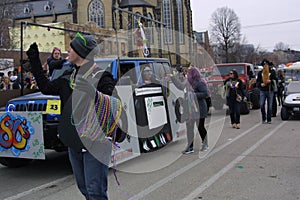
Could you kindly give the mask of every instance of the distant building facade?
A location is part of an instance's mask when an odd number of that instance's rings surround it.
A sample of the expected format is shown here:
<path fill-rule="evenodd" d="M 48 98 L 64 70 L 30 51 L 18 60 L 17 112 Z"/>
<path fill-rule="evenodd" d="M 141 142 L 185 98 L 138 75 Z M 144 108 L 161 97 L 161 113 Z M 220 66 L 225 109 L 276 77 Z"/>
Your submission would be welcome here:
<path fill-rule="evenodd" d="M 48 24 L 52 26 L 59 26 L 63 28 L 85 31 L 95 33 L 99 38 L 101 45 L 102 53 L 106 56 L 117 54 L 121 55 L 138 56 L 137 47 L 137 38 L 135 33 L 139 28 L 140 16 L 145 16 L 145 21 L 143 24 L 147 41 L 147 46 L 150 51 L 150 56 L 155 57 L 165 57 L 170 58 L 173 65 L 177 65 L 188 66 L 193 56 L 194 48 L 192 14 L 190 0 L 104 0 L 53 0 L 49 1 L 41 0 L 32 1 L 24 0 L 11 0 L 10 3 L 14 4 L 15 14 L 12 23 L 13 29 L 9 32 L 13 35 L 14 45 L 18 48 L 20 40 L 19 31 L 21 21 L 38 24 Z M 66 49 L 69 43 L 71 34 L 65 34 L 61 31 L 51 29 L 46 31 L 34 26 L 29 26 L 24 29 L 24 47 L 27 48 L 31 41 L 37 41 L 44 51 L 49 51 L 52 47 L 57 46 Z M 114 28 L 118 33 L 118 41 L 117 43 Z M 117 45 L 120 52 L 115 52 Z M 116 8 L 113 12 L 112 5 Z"/>

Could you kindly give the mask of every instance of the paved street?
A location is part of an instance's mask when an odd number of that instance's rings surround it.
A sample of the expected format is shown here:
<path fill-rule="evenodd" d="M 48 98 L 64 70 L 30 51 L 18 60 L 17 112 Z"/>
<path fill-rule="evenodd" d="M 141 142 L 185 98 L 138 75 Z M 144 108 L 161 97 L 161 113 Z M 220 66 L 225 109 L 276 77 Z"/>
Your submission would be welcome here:
<path fill-rule="evenodd" d="M 279 116 L 272 118 L 273 124 L 261 124 L 260 117 L 260 110 L 251 110 L 250 115 L 241 115 L 241 129 L 231 129 L 228 116 L 226 116 L 222 132 L 215 145 L 209 140 L 210 151 L 206 153 L 199 153 L 200 145 L 198 134 L 195 143 L 195 153 L 183 156 L 181 152 L 185 145 L 186 140 L 178 141 L 157 152 L 139 157 L 117 166 L 117 177 L 121 185 L 118 187 L 112 168 L 109 175 L 109 197 L 113 200 L 133 199 L 154 200 L 179 200 L 183 199 L 190 200 L 194 199 L 213 200 L 239 200 L 243 199 L 260 200 L 270 199 L 275 200 L 293 200 L 300 199 L 300 143 L 299 120 L 282 121 Z M 0 165 L 0 175 L 3 179 L 0 183 L 1 200 L 14 200 L 18 199 L 27 200 L 84 200 L 76 186 L 65 154 L 50 153 L 46 161 L 38 161 L 26 167 L 14 169 L 9 169 Z M 210 123 L 209 131 L 213 128 L 214 124 Z"/>

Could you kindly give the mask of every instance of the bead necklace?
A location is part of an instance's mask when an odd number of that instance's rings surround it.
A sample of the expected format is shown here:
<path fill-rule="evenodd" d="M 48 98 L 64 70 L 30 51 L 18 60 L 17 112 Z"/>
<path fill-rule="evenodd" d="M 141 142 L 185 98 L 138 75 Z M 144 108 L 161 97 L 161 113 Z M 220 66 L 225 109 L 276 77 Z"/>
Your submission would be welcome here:
<path fill-rule="evenodd" d="M 96 95 L 95 100 L 88 101 L 86 108 L 87 112 L 82 112 L 81 120 L 78 123 L 74 123 L 74 120 L 71 120 L 72 124 L 76 126 L 80 130 L 79 137 L 87 137 L 94 141 L 96 140 L 103 141 L 105 137 L 109 137 L 113 136 L 116 132 L 117 127 L 117 123 L 121 115 L 122 109 L 122 105 L 119 99 L 102 93 L 96 90 Z M 86 78 L 91 74 L 96 65 L 95 63 L 84 75 L 83 77 Z M 74 89 L 75 73 L 72 73 L 70 80 L 70 87 Z M 77 104 L 75 111 L 79 105 Z M 71 118 L 73 118 L 73 111 Z"/>

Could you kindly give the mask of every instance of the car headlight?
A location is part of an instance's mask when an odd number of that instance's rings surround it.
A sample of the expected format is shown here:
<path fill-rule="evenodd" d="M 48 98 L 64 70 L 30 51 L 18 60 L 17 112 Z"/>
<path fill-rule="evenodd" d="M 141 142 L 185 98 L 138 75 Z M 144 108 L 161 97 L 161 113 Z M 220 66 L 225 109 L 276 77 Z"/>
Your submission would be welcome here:
<path fill-rule="evenodd" d="M 15 111 L 16 107 L 14 104 L 9 104 L 7 107 L 7 112 L 11 112 Z"/>

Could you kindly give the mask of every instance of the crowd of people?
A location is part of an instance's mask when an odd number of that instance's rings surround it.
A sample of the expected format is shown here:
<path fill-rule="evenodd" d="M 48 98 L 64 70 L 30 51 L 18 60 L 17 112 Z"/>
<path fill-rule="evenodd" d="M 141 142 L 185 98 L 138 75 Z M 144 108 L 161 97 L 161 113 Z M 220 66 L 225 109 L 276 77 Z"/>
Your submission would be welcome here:
<path fill-rule="evenodd" d="M 207 112 L 204 108 L 208 109 L 209 105 L 205 100 L 209 95 L 209 88 L 208 88 L 205 80 L 201 77 L 199 69 L 192 67 L 187 69 L 183 75 L 177 68 L 177 80 L 172 76 L 172 81 L 178 88 L 186 91 L 186 99 L 188 103 L 189 115 L 188 119 L 186 120 L 187 134 L 187 138 L 188 144 L 182 153 L 187 154 L 194 152 L 193 146 L 194 130 L 194 125 L 196 125 L 202 141 L 202 146 L 201 151 L 206 151 L 208 148 L 208 139 L 207 132 L 204 126 L 204 121 L 207 116 Z M 263 68 L 257 75 L 254 87 L 258 88 L 260 92 L 260 101 L 261 119 L 263 124 L 272 124 L 272 117 L 276 117 L 277 107 L 277 100 L 279 106 L 282 105 L 282 92 L 284 88 L 283 84 L 284 82 L 284 73 L 280 70 L 276 73 L 275 67 L 273 63 L 264 59 L 261 64 Z M 232 129 L 241 129 L 241 104 L 248 101 L 243 81 L 239 77 L 238 73 L 234 68 L 228 72 L 228 78 L 224 80 L 224 90 L 226 98 L 226 104 L 228 107 Z M 184 82 L 186 84 L 180 84 L 180 82 Z M 195 104 L 195 100 L 198 102 Z M 197 105 L 197 107 L 193 106 Z"/>
<path fill-rule="evenodd" d="M 47 59 L 42 66 L 43 71 L 46 76 L 46 77 L 50 78 L 52 76 L 54 69 L 60 69 L 63 65 L 63 63 L 67 61 L 66 60 L 62 55 L 61 49 L 57 47 L 54 47 L 51 54 Z M 17 69 L 12 71 L 8 71 L 6 75 L 4 72 L 0 72 L 0 91 L 4 91 L 8 90 L 19 89 L 22 87 L 20 77 L 19 78 Z M 24 70 L 23 77 L 23 88 L 26 89 L 38 89 L 38 87 L 35 78 L 31 72 L 31 71 Z"/>
<path fill-rule="evenodd" d="M 265 59 L 261 63 L 263 69 L 258 72 L 254 87 L 257 87 L 260 91 L 260 101 L 261 119 L 263 124 L 272 124 L 272 117 L 275 117 L 277 112 L 277 100 L 279 106 L 282 105 L 282 95 L 284 88 L 284 74 L 282 70 L 278 70 L 277 74 L 274 64 L 270 61 Z M 242 81 L 238 77 L 238 73 L 234 69 L 229 72 L 229 77 L 224 81 L 224 85 L 226 96 L 226 102 L 229 108 L 231 122 L 231 126 L 234 128 L 240 129 L 240 113 L 241 103 L 248 101 L 244 90 L 244 86 Z"/>
<path fill-rule="evenodd" d="M 112 146 L 107 146 L 101 150 L 105 152 L 108 159 L 106 162 L 102 162 L 95 158 L 87 148 L 83 144 L 79 136 L 80 134 L 70 119 L 72 112 L 72 100 L 73 90 L 76 84 L 79 90 L 86 92 L 96 103 L 100 94 L 112 95 L 116 83 L 110 73 L 104 72 L 103 76 L 97 82 L 95 87 L 91 87 L 85 76 L 95 67 L 94 56 L 99 51 L 96 40 L 93 36 L 84 36 L 79 33 L 77 33 L 71 42 L 68 51 L 68 58 L 62 58 L 61 51 L 58 47 L 53 48 L 52 54 L 42 66 L 39 56 L 38 47 L 36 43 L 32 44 L 27 52 L 31 70 L 24 75 L 24 88 L 31 89 L 35 89 L 38 87 L 43 94 L 59 95 L 62 102 L 62 119 L 69 119 L 60 124 L 58 129 L 61 140 L 69 147 L 69 157 L 78 187 L 81 193 L 88 199 L 107 199 L 107 189 L 108 163 L 110 160 Z M 187 105 L 186 108 L 187 115 L 185 121 L 187 129 L 187 143 L 186 148 L 181 152 L 184 154 L 189 154 L 194 152 L 194 126 L 196 126 L 202 142 L 201 152 L 209 149 L 208 135 L 205 125 L 205 119 L 207 118 L 209 105 L 207 100 L 210 95 L 210 92 L 206 80 L 202 77 L 199 69 L 195 66 L 191 66 L 184 71 L 178 67 L 177 73 L 168 74 L 167 79 L 172 81 L 176 87 L 184 92 L 184 97 Z M 276 101 L 275 94 L 276 92 L 279 105 L 283 104 L 281 95 L 283 89 L 282 82 L 285 80 L 281 72 L 276 73 L 271 62 L 267 60 L 262 61 L 263 70 L 258 73 L 256 81 L 256 86 L 260 91 L 260 98 L 261 118 L 263 124 L 271 124 L 272 111 L 273 105 Z M 224 82 L 224 86 L 226 94 L 226 100 L 230 113 L 231 127 L 237 129 L 241 129 L 240 108 L 242 102 L 247 100 L 243 83 L 239 78 L 237 71 L 233 69 L 228 72 L 229 77 Z M 20 89 L 20 82 L 15 71 L 9 72 L 6 77 L 2 72 L 0 90 Z M 48 79 L 52 74 L 54 69 L 61 68 L 66 61 L 75 64 L 74 70 L 67 73 L 52 81 Z M 152 69 L 148 66 L 142 69 L 143 84 L 158 83 L 159 81 L 154 78 Z M 267 101 L 267 110 L 264 108 Z"/>
<path fill-rule="evenodd" d="M 3 72 L 0 73 L 0 91 L 15 90 L 20 90 L 22 86 L 21 85 L 20 78 L 18 75 L 17 70 L 13 70 L 15 71 L 10 71 L 6 74 Z M 37 86 L 34 78 L 31 72 L 27 72 L 23 74 L 23 80 L 24 88 L 27 89 L 37 89 Z"/>

